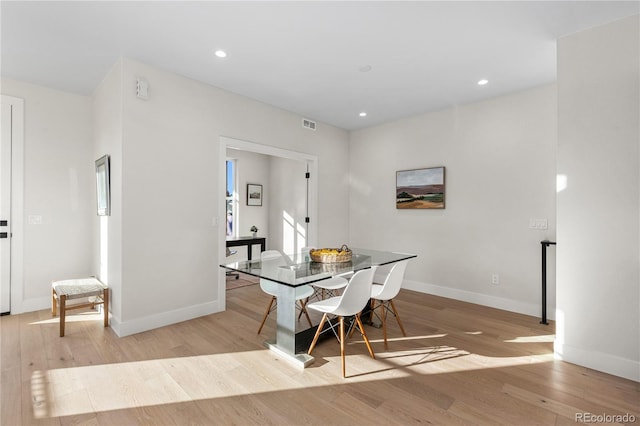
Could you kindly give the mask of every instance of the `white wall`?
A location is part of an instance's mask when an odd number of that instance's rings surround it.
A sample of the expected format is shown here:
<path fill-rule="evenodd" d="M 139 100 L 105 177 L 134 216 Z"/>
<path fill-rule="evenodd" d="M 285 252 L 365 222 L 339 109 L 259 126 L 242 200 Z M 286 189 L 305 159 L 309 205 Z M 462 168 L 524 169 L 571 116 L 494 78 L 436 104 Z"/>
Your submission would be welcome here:
<path fill-rule="evenodd" d="M 557 355 L 568 361 L 640 381 L 640 279 L 639 220 L 640 216 L 639 83 L 639 42 L 640 34 L 638 15 L 563 38 L 558 42 L 558 110 L 559 116 L 558 173 L 567 176 L 567 188 L 558 194 L 558 279 L 557 306 L 558 312 L 556 350 Z"/>
<path fill-rule="evenodd" d="M 348 132 L 319 123 L 316 133 L 302 128 L 300 116 L 173 74 L 124 58 L 121 68 L 122 100 L 122 162 L 121 207 L 122 213 L 121 270 L 109 273 L 121 276 L 121 317 L 116 319 L 116 332 L 125 335 L 188 319 L 220 310 L 223 306 L 224 295 L 219 293 L 218 247 L 224 238 L 224 226 L 211 226 L 225 197 L 218 189 L 219 170 L 224 164 L 224 158 L 219 158 L 219 136 L 226 136 L 316 155 L 325 165 L 319 178 L 320 218 L 321 239 L 331 241 L 348 234 L 348 223 L 334 214 L 348 203 L 347 173 L 348 161 Z M 143 101 L 134 97 L 136 76 L 147 78 L 150 86 L 149 100 Z"/>
<path fill-rule="evenodd" d="M 89 98 L 58 91 L 9 79 L 2 79 L 2 94 L 24 99 L 24 231 L 23 276 L 21 301 L 20 306 L 12 306 L 12 314 L 50 307 L 51 281 L 88 275 L 97 272 L 92 269 L 92 224 L 96 214 L 95 195 L 94 161 L 91 140 L 91 104 Z M 28 216 L 41 216 L 42 224 L 29 224 Z"/>
<path fill-rule="evenodd" d="M 352 245 L 415 253 L 419 256 L 407 268 L 405 286 L 412 289 L 533 315 L 540 315 L 541 285 L 541 240 L 555 238 L 556 104 L 556 87 L 551 85 L 482 102 L 414 117 L 351 133 L 350 148 L 351 195 L 350 202 L 350 241 Z M 395 207 L 395 171 L 434 166 L 446 166 L 446 208 L 442 210 L 400 210 Z M 552 319 L 554 303 L 554 254 L 551 248 L 549 259 L 549 308 Z M 528 229 L 531 217 L 548 219 L 548 229 L 544 231 Z M 499 274 L 500 285 L 492 285 L 492 274 Z"/>

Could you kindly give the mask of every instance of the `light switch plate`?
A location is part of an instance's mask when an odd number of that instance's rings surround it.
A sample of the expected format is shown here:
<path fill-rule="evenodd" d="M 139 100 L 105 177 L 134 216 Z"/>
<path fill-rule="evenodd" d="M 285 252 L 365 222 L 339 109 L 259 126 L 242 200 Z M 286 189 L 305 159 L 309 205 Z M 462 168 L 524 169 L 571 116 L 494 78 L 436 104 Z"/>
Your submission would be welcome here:
<path fill-rule="evenodd" d="M 136 94 L 137 98 L 145 100 L 148 100 L 148 96 L 149 84 L 147 80 L 143 78 L 137 78 L 136 83 Z"/>
<path fill-rule="evenodd" d="M 530 219 L 529 224 L 529 228 L 531 229 L 540 230 L 544 230 L 548 229 L 548 220 L 546 219 Z"/>
<path fill-rule="evenodd" d="M 42 216 L 40 215 L 29 215 L 28 218 L 28 224 L 35 225 L 40 225 L 43 223 L 42 220 Z"/>

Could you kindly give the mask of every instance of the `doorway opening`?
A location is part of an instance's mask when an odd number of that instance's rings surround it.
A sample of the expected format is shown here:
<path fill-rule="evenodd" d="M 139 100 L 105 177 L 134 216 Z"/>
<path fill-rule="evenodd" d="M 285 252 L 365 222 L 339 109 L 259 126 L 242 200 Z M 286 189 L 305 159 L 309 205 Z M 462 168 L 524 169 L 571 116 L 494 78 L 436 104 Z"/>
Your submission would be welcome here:
<path fill-rule="evenodd" d="M 251 227 L 258 227 L 258 236 L 266 238 L 267 249 L 276 249 L 288 253 L 293 253 L 305 246 L 313 246 L 317 241 L 317 156 L 226 137 L 220 137 L 220 157 L 222 162 L 220 169 L 220 194 L 224 193 L 227 201 L 220 204 L 219 217 L 227 218 L 227 205 L 235 206 L 233 213 L 234 237 L 248 237 L 252 235 Z M 227 225 L 224 232 L 220 228 L 219 241 L 220 264 L 238 259 L 226 258 Z M 226 282 L 224 275 L 224 269 L 220 268 L 218 293 L 220 297 L 221 308 L 225 309 L 225 298 Z M 229 161 L 233 161 L 235 192 L 229 197 L 227 165 Z M 248 188 L 261 190 L 260 203 L 256 203 L 254 199 L 249 199 Z M 246 258 L 244 248 L 235 256 Z"/>

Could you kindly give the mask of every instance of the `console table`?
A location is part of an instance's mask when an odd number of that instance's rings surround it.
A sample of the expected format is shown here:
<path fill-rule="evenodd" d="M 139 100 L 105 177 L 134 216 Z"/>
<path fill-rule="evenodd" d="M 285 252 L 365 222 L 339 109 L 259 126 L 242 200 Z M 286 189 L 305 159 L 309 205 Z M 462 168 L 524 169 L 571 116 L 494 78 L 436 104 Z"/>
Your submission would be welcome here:
<path fill-rule="evenodd" d="M 260 244 L 261 248 L 261 252 L 266 250 L 266 238 L 262 237 L 252 237 L 240 237 L 230 238 L 226 240 L 226 247 L 247 246 L 247 258 L 249 261 L 252 260 L 252 249 L 253 245 Z"/>

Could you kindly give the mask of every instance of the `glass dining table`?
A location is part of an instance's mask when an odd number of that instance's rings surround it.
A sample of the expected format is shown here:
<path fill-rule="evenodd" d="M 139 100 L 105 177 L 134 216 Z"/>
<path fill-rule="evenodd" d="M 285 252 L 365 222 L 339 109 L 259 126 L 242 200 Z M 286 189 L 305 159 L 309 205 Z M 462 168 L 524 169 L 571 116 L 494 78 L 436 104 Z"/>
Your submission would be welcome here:
<path fill-rule="evenodd" d="M 352 258 L 350 262 L 336 263 L 320 263 L 312 261 L 307 253 L 301 252 L 287 256 L 286 263 L 279 260 L 250 260 L 230 263 L 219 265 L 228 270 L 242 273 L 277 283 L 276 334 L 274 338 L 265 341 L 265 346 L 301 367 L 305 367 L 313 363 L 314 358 L 306 353 L 316 328 L 312 327 L 306 330 L 296 332 L 297 319 L 295 293 L 297 286 L 313 284 L 332 277 L 350 273 L 375 266 L 381 266 L 417 257 L 415 254 L 382 251 L 357 248 L 352 248 Z"/>

